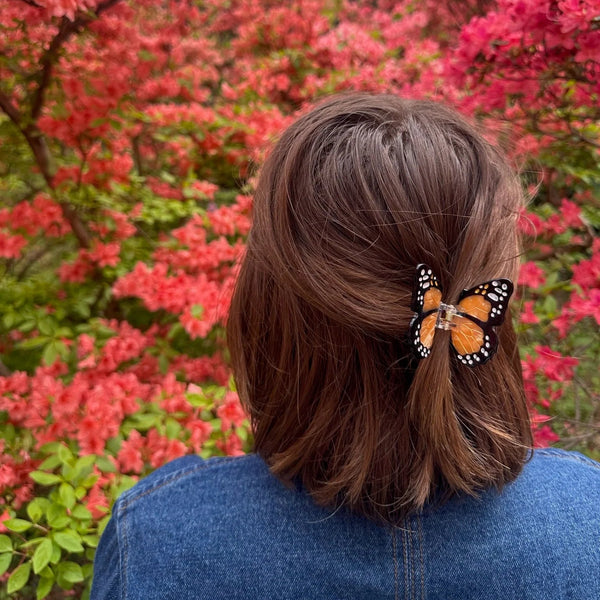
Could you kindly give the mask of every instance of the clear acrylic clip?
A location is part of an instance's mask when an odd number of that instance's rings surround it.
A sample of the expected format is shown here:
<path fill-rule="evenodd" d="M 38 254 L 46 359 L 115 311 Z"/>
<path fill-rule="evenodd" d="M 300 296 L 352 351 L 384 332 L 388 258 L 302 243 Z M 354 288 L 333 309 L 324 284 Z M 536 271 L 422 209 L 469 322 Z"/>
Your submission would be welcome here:
<path fill-rule="evenodd" d="M 439 329 L 449 330 L 456 326 L 456 323 L 453 322 L 454 317 L 459 313 L 455 306 L 442 303 L 440 303 L 438 310 L 436 322 L 435 327 Z"/>

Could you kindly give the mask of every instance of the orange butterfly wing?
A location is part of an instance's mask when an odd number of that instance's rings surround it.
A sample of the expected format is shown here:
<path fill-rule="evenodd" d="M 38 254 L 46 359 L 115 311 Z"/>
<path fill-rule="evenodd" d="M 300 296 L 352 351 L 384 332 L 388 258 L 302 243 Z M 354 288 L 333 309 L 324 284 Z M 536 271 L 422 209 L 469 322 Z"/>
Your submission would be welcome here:
<path fill-rule="evenodd" d="M 458 307 L 459 311 L 466 313 L 471 316 L 474 317 L 483 322 L 487 322 L 489 318 L 492 306 L 490 302 L 486 300 L 484 296 L 480 295 L 474 295 L 472 296 L 468 296 L 464 298 L 459 302 Z"/>
<path fill-rule="evenodd" d="M 506 279 L 498 279 L 480 285 L 462 292 L 457 308 L 459 314 L 453 318 L 454 327 L 451 333 L 452 344 L 460 361 L 469 366 L 474 366 L 486 363 L 496 351 L 498 346 L 498 338 L 492 326 L 502 324 L 510 296 L 513 290 L 513 283 Z"/>
<path fill-rule="evenodd" d="M 426 291 L 424 295 L 423 308 L 423 312 L 426 313 L 432 310 L 437 310 L 441 302 L 442 293 L 440 289 L 435 287 Z"/>
<path fill-rule="evenodd" d="M 423 318 L 421 325 L 419 336 L 420 341 L 423 346 L 428 350 L 431 348 L 435 331 L 435 327 L 437 318 L 437 312 Z"/>
<path fill-rule="evenodd" d="M 459 355 L 468 355 L 478 353 L 484 344 L 484 332 L 481 326 L 471 319 L 460 316 L 456 316 L 453 320 L 454 327 L 452 330 L 451 336 L 453 345 Z M 463 313 L 475 318 L 484 323 L 488 321 L 491 309 L 491 305 L 482 295 L 467 296 L 459 302 L 458 307 L 459 312 Z"/>
<path fill-rule="evenodd" d="M 467 355 L 479 352 L 483 346 L 484 340 L 484 333 L 482 328 L 474 322 L 462 316 L 456 316 L 453 320 L 455 326 L 451 331 L 451 335 L 452 343 L 459 355 Z"/>
<path fill-rule="evenodd" d="M 432 345 L 435 331 L 435 327 L 437 319 L 437 310 L 440 306 L 442 293 L 438 288 L 432 288 L 427 291 L 424 296 L 423 312 L 427 313 L 433 310 L 435 312 L 424 317 L 422 321 L 419 337 L 421 343 L 425 348 L 430 349 Z"/>
<path fill-rule="evenodd" d="M 410 338 L 416 354 L 419 358 L 425 358 L 429 355 L 433 340 L 437 315 L 437 310 L 441 302 L 442 294 L 437 278 L 429 267 L 425 265 L 418 265 L 416 273 L 415 286 L 411 308 L 416 314 L 410 325 Z"/>

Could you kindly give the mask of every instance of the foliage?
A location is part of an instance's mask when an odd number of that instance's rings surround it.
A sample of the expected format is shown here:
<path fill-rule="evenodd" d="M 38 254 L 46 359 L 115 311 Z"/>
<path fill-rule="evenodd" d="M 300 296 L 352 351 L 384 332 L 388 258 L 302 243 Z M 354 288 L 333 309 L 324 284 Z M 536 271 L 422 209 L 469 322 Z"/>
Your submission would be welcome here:
<path fill-rule="evenodd" d="M 62 597 L 61 589 L 85 597 L 89 592 L 92 557 L 112 501 L 139 477 L 182 453 L 237 454 L 251 449 L 251 435 L 230 378 L 223 329 L 236 270 L 250 222 L 253 174 L 274 136 L 314 99 L 339 90 L 362 89 L 445 99 L 482 123 L 488 133 L 511 152 L 530 191 L 531 201 L 521 220 L 527 244 L 518 288 L 523 367 L 538 445 L 559 441 L 600 459 L 598 360 L 600 356 L 600 179 L 599 175 L 600 3 L 596 0 L 413 1 L 294 0 L 284 4 L 268 0 L 207 0 L 5 0 L 0 11 L 0 415 L 0 572 L 12 597 Z"/>

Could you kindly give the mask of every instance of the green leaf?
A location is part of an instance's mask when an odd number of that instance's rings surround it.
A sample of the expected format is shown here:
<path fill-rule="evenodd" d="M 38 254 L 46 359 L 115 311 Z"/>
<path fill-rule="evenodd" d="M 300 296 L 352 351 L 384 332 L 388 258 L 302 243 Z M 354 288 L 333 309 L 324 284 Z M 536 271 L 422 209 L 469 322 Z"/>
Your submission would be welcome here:
<path fill-rule="evenodd" d="M 69 552 L 77 553 L 79 552 L 83 552 L 84 549 L 76 533 L 71 530 L 67 530 L 55 533 L 53 537 L 57 544 L 61 547 Z"/>
<path fill-rule="evenodd" d="M 47 473 L 42 471 L 34 471 L 29 474 L 29 477 L 39 484 L 44 486 L 53 485 L 61 481 L 61 478 L 57 475 L 51 473 Z"/>
<path fill-rule="evenodd" d="M 72 464 L 67 463 L 63 463 L 61 469 L 61 474 L 62 478 L 66 481 L 72 481 L 74 477 L 74 467 L 70 465 Z"/>
<path fill-rule="evenodd" d="M 553 316 L 557 314 L 557 302 L 555 297 L 551 295 L 547 295 L 545 299 L 543 305 L 543 309 L 548 315 Z"/>
<path fill-rule="evenodd" d="M 14 312 L 8 312 L 10 313 L 6 313 L 3 317 L 3 323 L 6 329 L 12 329 L 17 321 L 16 316 Z"/>
<path fill-rule="evenodd" d="M 7 591 L 9 595 L 23 588 L 26 584 L 29 578 L 31 571 L 31 562 L 25 562 L 15 569 L 8 579 Z"/>
<path fill-rule="evenodd" d="M 69 448 L 62 444 L 60 444 L 57 451 L 57 454 L 60 460 L 64 464 L 70 464 L 73 459 L 73 454 Z"/>
<path fill-rule="evenodd" d="M 88 320 L 91 314 L 90 307 L 85 303 L 81 302 L 81 303 L 75 305 L 73 308 L 76 313 L 85 320 Z"/>
<path fill-rule="evenodd" d="M 92 577 L 93 575 L 93 563 L 91 562 L 82 565 L 82 570 L 86 579 Z M 92 555 L 92 562 L 93 560 L 93 553 Z"/>
<path fill-rule="evenodd" d="M 52 455 L 45 459 L 39 466 L 39 471 L 47 471 L 55 469 L 61 462 L 59 458 L 56 454 L 52 454 Z"/>
<path fill-rule="evenodd" d="M 18 344 L 20 348 L 27 350 L 32 349 L 38 348 L 48 343 L 49 338 L 46 336 L 37 336 L 39 337 L 25 339 Z M 23 327 L 19 328 L 24 331 Z"/>
<path fill-rule="evenodd" d="M 92 548 L 96 548 L 99 542 L 99 536 L 97 535 L 83 535 L 82 538 L 83 542 L 87 545 Z"/>
<path fill-rule="evenodd" d="M 12 443 L 16 440 L 17 436 L 16 430 L 13 424 L 9 423 L 3 423 L 0 427 L 0 439 L 2 439 L 7 443 Z"/>
<path fill-rule="evenodd" d="M 54 579 L 54 574 L 50 566 L 46 566 L 39 574 L 40 577 L 45 578 Z"/>
<path fill-rule="evenodd" d="M 134 428 L 139 431 L 143 431 L 157 425 L 160 419 L 160 416 L 156 414 L 144 413 L 138 413 L 131 416 L 134 423 Z"/>
<path fill-rule="evenodd" d="M 0 553 L 8 552 L 12 552 L 13 547 L 11 539 L 6 535 L 1 534 L 3 535 L 0 535 Z"/>
<path fill-rule="evenodd" d="M 55 503 L 54 503 L 49 506 L 47 513 L 47 519 L 48 525 L 54 529 L 61 529 L 67 526 L 71 521 L 71 520 L 67 514 L 65 507 Z"/>
<path fill-rule="evenodd" d="M 77 583 L 83 581 L 84 579 L 83 573 L 80 565 L 76 563 L 70 561 L 66 561 L 59 564 L 58 569 L 59 575 L 68 582 L 73 583 Z"/>
<path fill-rule="evenodd" d="M 36 524 L 44 515 L 44 510 L 50 502 L 44 498 L 34 498 L 27 506 L 27 514 L 32 521 Z"/>
<path fill-rule="evenodd" d="M 43 512 L 46 513 L 51 505 L 52 503 L 48 498 L 40 496 L 39 496 L 34 499 L 35 503 L 39 505 Z"/>
<path fill-rule="evenodd" d="M 55 342 L 51 342 L 46 345 L 42 354 L 42 358 L 43 362 L 46 366 L 50 366 L 54 364 L 54 363 L 58 357 L 58 349 Z"/>
<path fill-rule="evenodd" d="M 4 554 L 0 554 L 0 576 L 4 574 L 8 569 L 11 563 L 12 559 L 12 553 L 2 553 Z"/>
<path fill-rule="evenodd" d="M 74 489 L 70 484 L 66 483 L 62 483 L 59 488 L 59 497 L 62 503 L 67 509 L 71 509 L 75 505 L 76 501 Z"/>
<path fill-rule="evenodd" d="M 32 319 L 25 319 L 18 327 L 19 331 L 25 333 L 29 333 L 33 331 L 36 327 L 36 321 Z M 43 340 L 35 345 L 27 343 L 30 342 L 30 339 L 26 339 L 18 345 L 22 348 L 31 348 L 38 347 L 47 341 L 47 339 L 45 336 L 42 338 L 32 338 L 35 340 Z"/>
<path fill-rule="evenodd" d="M 180 423 L 176 420 L 172 418 L 168 418 L 166 422 L 166 437 L 172 440 L 177 438 L 182 428 Z"/>
<path fill-rule="evenodd" d="M 27 515 L 35 524 L 42 518 L 43 512 L 39 505 L 34 501 L 27 504 Z"/>
<path fill-rule="evenodd" d="M 102 472 L 109 473 L 115 473 L 117 469 L 113 463 L 105 456 L 99 456 L 96 460 L 96 465 Z"/>
<path fill-rule="evenodd" d="M 48 317 L 46 317 L 38 320 L 38 328 L 41 333 L 47 336 L 53 336 L 55 329 L 55 323 L 53 319 Z"/>
<path fill-rule="evenodd" d="M 53 546 L 52 542 L 49 538 L 45 538 L 40 544 L 37 548 L 33 556 L 33 561 L 32 559 L 34 573 L 38 574 L 47 566 L 50 561 L 52 554 L 53 550 Z"/>
<path fill-rule="evenodd" d="M 27 530 L 32 526 L 31 522 L 26 520 L 17 518 L 9 519 L 4 521 L 4 525 L 10 530 L 14 532 L 19 533 L 23 532 Z"/>
<path fill-rule="evenodd" d="M 191 307 L 190 312 L 193 317 L 197 319 L 201 319 L 204 313 L 204 307 L 199 304 L 195 304 Z"/>
<path fill-rule="evenodd" d="M 59 546 L 55 544 L 53 544 L 52 556 L 51 557 L 50 562 L 55 565 L 60 561 L 62 554 L 61 550 Z"/>
<path fill-rule="evenodd" d="M 49 442 L 43 445 L 40 449 L 43 453 L 48 454 L 57 453 L 58 449 L 62 444 L 57 441 L 53 441 L 55 442 Z"/>
<path fill-rule="evenodd" d="M 235 431 L 238 436 L 242 442 L 246 442 L 248 438 L 248 429 L 243 427 L 236 427 Z"/>
<path fill-rule="evenodd" d="M 169 369 L 170 362 L 166 355 L 165 355 L 161 353 L 158 358 L 158 362 L 160 373 L 164 375 L 168 372 L 168 367 Z"/>
<path fill-rule="evenodd" d="M 80 520 L 85 520 L 92 519 L 92 515 L 90 511 L 86 507 L 82 505 L 78 505 L 73 508 L 70 515 Z"/>
<path fill-rule="evenodd" d="M 186 398 L 191 405 L 196 408 L 206 406 L 208 402 L 206 398 L 202 394 L 196 393 L 186 393 Z"/>
<path fill-rule="evenodd" d="M 41 577 L 38 583 L 36 593 L 36 600 L 41 600 L 47 596 L 50 592 L 54 584 L 54 577 L 50 578 Z"/>
<path fill-rule="evenodd" d="M 81 482 L 81 486 L 88 489 L 92 487 L 96 482 L 99 478 L 99 476 L 94 474 L 92 474 L 86 478 Z"/>
<path fill-rule="evenodd" d="M 172 340 L 175 336 L 185 331 L 183 326 L 180 321 L 176 321 L 178 322 L 174 324 L 173 325 L 166 336 L 168 340 Z"/>
<path fill-rule="evenodd" d="M 35 546 L 39 545 L 45 538 L 44 536 L 38 536 L 27 540 L 23 542 L 18 545 L 19 549 L 26 549 Z"/>
<path fill-rule="evenodd" d="M 137 55 L 142 61 L 151 62 L 155 63 L 157 59 L 157 55 L 153 54 L 150 50 L 142 49 L 137 51 Z"/>
<path fill-rule="evenodd" d="M 96 128 L 100 126 L 106 122 L 106 117 L 99 117 L 94 119 L 89 123 L 89 127 Z"/>
<path fill-rule="evenodd" d="M 75 473 L 75 477 L 78 477 L 85 472 L 85 476 L 90 473 L 93 466 L 96 461 L 96 455 L 91 454 L 89 455 L 83 456 L 77 459 L 74 468 Z"/>

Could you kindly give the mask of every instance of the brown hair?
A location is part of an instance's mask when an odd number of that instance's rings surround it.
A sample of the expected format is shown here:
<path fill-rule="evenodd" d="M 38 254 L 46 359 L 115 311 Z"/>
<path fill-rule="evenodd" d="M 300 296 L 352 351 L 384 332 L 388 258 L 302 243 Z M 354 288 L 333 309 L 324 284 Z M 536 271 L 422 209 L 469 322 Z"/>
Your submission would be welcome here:
<path fill-rule="evenodd" d="M 460 363 L 451 350 L 447 331 L 437 330 L 429 358 L 415 360 L 407 341 L 416 264 L 425 263 L 438 275 L 446 302 L 455 303 L 461 290 L 498 277 L 517 277 L 519 244 L 516 221 L 522 198 L 520 185 L 501 154 L 455 112 L 434 102 L 405 100 L 389 95 L 354 94 L 330 99 L 302 116 L 285 131 L 262 169 L 255 196 L 253 224 L 232 303 L 228 326 L 228 341 L 239 394 L 252 420 L 256 449 L 277 476 L 287 482 L 300 481 L 320 505 L 345 506 L 380 521 L 395 523 L 427 502 L 504 484 L 514 479 L 523 467 L 531 437 L 516 339 L 510 317 L 498 329 L 500 349 L 490 362 L 472 369 Z"/>

